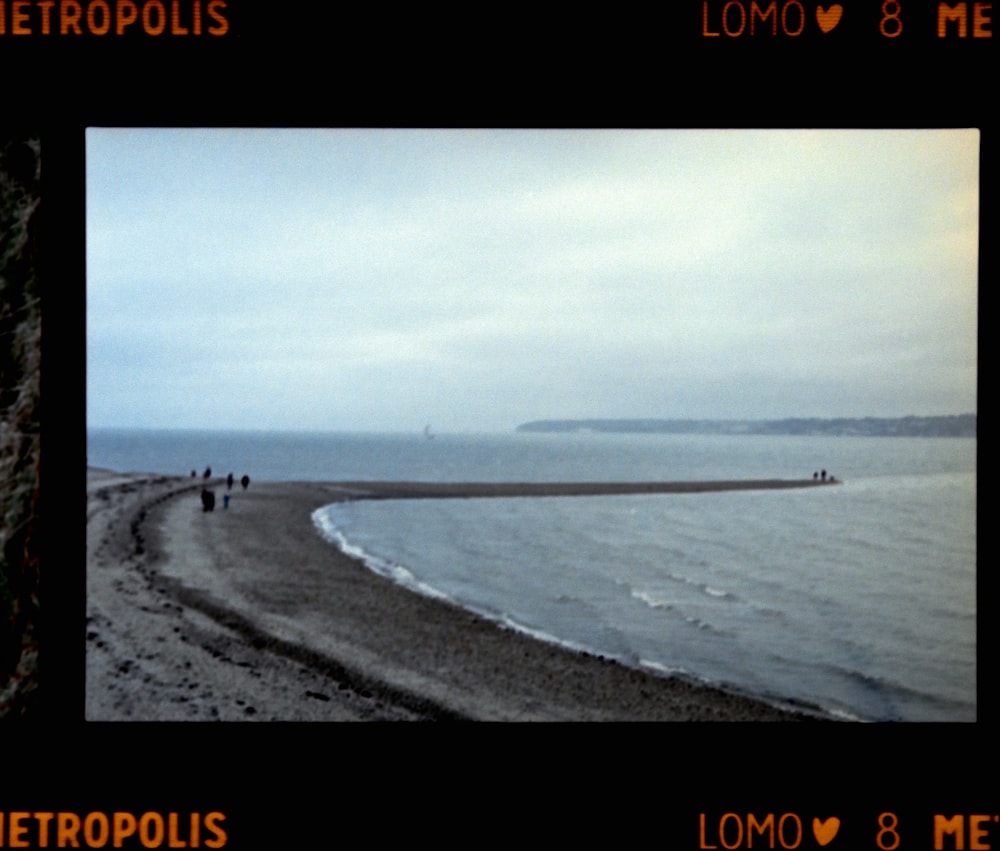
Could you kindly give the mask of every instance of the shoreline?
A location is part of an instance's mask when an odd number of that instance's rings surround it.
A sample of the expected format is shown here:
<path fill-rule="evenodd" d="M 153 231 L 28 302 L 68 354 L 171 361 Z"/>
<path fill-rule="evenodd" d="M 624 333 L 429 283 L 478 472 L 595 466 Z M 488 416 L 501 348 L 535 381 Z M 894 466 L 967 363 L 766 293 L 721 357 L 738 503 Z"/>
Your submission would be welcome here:
<path fill-rule="evenodd" d="M 599 483 L 262 482 L 232 489 L 229 507 L 203 513 L 199 500 L 203 480 L 152 474 L 121 474 L 88 468 L 86 720 L 306 720 L 775 721 L 834 720 L 817 709 L 778 706 L 754 697 L 639 668 L 529 636 L 451 603 L 404 588 L 338 548 L 317 531 L 310 518 L 314 509 L 343 499 L 527 497 L 815 486 L 815 481 Z M 212 479 L 214 490 L 226 493 L 225 481 Z"/>

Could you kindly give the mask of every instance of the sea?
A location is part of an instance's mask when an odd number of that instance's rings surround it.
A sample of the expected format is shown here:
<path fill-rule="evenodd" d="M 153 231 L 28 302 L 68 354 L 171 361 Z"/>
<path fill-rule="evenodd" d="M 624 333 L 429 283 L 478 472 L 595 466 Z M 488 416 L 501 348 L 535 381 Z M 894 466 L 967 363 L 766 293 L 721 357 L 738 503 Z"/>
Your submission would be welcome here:
<path fill-rule="evenodd" d="M 321 507 L 312 516 L 317 535 L 419 593 L 437 595 L 529 635 L 664 673 L 677 674 L 782 704 L 807 705 L 846 719 L 873 722 L 973 722 L 977 720 L 977 442 L 972 438 L 612 434 L 601 433 L 405 434 L 179 431 L 90 429 L 87 464 L 119 471 L 189 475 L 211 465 L 214 473 L 259 481 L 394 480 L 449 482 L 668 481 L 805 478 L 825 469 L 839 484 L 806 489 L 645 495 L 355 501 Z"/>

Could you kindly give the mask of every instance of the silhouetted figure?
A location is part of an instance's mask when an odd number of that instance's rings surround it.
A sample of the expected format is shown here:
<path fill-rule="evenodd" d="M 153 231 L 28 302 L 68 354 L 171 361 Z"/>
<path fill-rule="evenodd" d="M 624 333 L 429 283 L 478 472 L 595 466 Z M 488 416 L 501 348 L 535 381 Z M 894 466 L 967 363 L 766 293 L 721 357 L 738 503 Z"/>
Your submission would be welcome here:
<path fill-rule="evenodd" d="M 234 475 L 230 472 L 227 477 L 227 489 L 231 489 L 233 485 L 234 481 Z"/>
<path fill-rule="evenodd" d="M 818 480 L 819 476 L 819 474 L 818 472 L 814 472 L 813 475 L 813 479 L 814 481 Z"/>
<path fill-rule="evenodd" d="M 203 488 L 201 494 L 201 500 L 204 512 L 214 511 L 215 503 L 215 497 L 214 493 L 206 488 Z"/>
<path fill-rule="evenodd" d="M 821 472 L 821 481 L 826 482 L 827 478 L 827 472 L 824 468 Z"/>
<path fill-rule="evenodd" d="M 210 478 L 211 474 L 211 468 L 207 466 L 203 474 L 203 478 L 206 480 Z"/>
<path fill-rule="evenodd" d="M 230 500 L 230 494 L 227 493 L 223 495 L 223 505 L 224 509 L 228 509 L 228 505 Z"/>
<path fill-rule="evenodd" d="M 245 473 L 241 479 L 241 484 L 244 490 L 247 489 L 250 482 L 250 478 Z"/>
<path fill-rule="evenodd" d="M 197 474 L 196 475 L 196 470 L 192 469 L 190 475 L 193 478 L 195 478 Z"/>

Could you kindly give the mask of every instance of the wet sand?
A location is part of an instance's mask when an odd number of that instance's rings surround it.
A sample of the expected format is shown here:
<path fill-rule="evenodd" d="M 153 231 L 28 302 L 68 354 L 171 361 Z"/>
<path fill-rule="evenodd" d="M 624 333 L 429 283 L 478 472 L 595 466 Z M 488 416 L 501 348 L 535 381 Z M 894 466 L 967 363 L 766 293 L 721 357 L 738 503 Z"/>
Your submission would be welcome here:
<path fill-rule="evenodd" d="M 441 601 L 417 595 L 376 574 L 323 539 L 310 521 L 312 510 L 340 499 L 575 495 L 807 487 L 814 481 L 525 484 L 374 482 L 307 482 L 235 484 L 228 508 L 223 508 L 224 481 L 211 482 L 218 500 L 214 512 L 201 511 L 201 479 L 88 470 L 86 718 L 93 721 L 274 720 L 286 721 L 427 720 L 539 721 L 792 721 L 812 719 L 815 713 L 778 708 L 752 698 L 661 675 L 535 640 Z"/>

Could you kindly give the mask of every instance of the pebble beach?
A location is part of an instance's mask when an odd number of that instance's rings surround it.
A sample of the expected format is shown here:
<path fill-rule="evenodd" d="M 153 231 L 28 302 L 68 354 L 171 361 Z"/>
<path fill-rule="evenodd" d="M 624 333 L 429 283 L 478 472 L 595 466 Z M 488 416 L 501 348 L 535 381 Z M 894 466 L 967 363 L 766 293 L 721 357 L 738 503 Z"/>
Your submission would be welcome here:
<path fill-rule="evenodd" d="M 414 593 L 375 573 L 319 536 L 309 517 L 316 508 L 342 499 L 453 496 L 534 496 L 729 488 L 810 486 L 811 482 L 714 482 L 544 485 L 380 482 L 263 482 L 229 491 L 223 480 L 207 482 L 220 496 L 214 511 L 201 510 L 202 479 L 92 469 L 88 471 L 86 714 L 87 721 L 729 721 L 803 721 L 820 717 L 806 707 L 781 707 L 682 678 L 666 676 L 528 637 L 442 600 Z M 232 494 L 224 509 L 221 494 Z"/>

